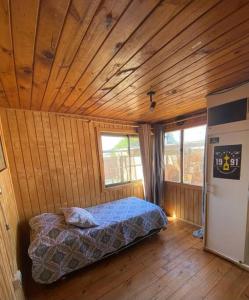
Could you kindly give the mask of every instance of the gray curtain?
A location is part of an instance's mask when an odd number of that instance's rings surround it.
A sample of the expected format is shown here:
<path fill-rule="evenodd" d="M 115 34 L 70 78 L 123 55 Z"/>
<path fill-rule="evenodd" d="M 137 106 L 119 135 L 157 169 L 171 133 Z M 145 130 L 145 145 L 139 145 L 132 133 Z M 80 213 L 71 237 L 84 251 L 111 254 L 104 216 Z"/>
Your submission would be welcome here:
<path fill-rule="evenodd" d="M 150 124 L 141 124 L 138 129 L 143 169 L 144 179 L 144 189 L 145 199 L 158 205 L 163 207 L 164 175 L 164 129 L 161 125 L 157 125 L 153 126 L 154 132 L 154 136 L 152 135 L 151 126 Z"/>
<path fill-rule="evenodd" d="M 149 124 L 141 124 L 138 129 L 140 146 L 141 152 L 141 156 L 143 169 L 144 181 L 144 190 L 145 200 L 152 202 L 153 202 L 153 196 L 152 179 L 153 173 L 152 175 L 153 163 L 153 144 L 151 130 L 151 125 Z"/>
<path fill-rule="evenodd" d="M 165 170 L 164 161 L 164 126 L 157 124 L 153 126 L 154 132 L 154 160 L 153 158 L 154 166 L 153 171 L 154 171 L 152 183 L 153 189 L 153 202 L 163 208 L 164 204 L 164 168 Z"/>

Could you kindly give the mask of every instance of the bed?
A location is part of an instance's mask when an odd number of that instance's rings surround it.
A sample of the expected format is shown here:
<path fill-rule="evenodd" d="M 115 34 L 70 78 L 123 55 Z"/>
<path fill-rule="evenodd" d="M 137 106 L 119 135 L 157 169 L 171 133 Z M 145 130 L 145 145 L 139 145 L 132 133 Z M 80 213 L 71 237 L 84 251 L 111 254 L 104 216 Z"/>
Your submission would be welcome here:
<path fill-rule="evenodd" d="M 149 202 L 133 197 L 126 198 L 87 208 L 97 221 L 100 226 L 84 229 L 66 224 L 63 214 L 46 213 L 32 218 L 30 221 L 31 233 L 31 242 L 28 250 L 29 256 L 32 261 L 32 277 L 37 282 L 45 284 L 49 284 L 56 281 L 64 275 L 93 263 L 132 244 L 145 237 L 164 228 L 167 223 L 167 219 L 161 208 Z"/>

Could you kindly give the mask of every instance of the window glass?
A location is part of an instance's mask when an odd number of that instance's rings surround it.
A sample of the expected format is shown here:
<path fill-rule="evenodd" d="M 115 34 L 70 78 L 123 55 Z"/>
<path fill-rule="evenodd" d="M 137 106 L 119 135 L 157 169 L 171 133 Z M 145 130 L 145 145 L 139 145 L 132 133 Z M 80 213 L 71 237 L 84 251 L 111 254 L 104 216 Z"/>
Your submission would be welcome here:
<path fill-rule="evenodd" d="M 179 129 L 178 131 L 174 131 L 165 133 L 165 180 L 167 181 L 176 182 L 180 182 L 181 180 L 181 150 L 180 146 L 181 142 L 181 132 Z"/>
<path fill-rule="evenodd" d="M 142 168 L 140 152 L 139 141 L 138 137 L 134 136 L 120 135 L 109 135 L 101 135 L 102 147 L 103 154 L 104 168 L 105 186 L 113 185 L 122 183 L 126 183 L 135 180 L 142 179 Z"/>
<path fill-rule="evenodd" d="M 204 147 L 205 143 L 206 125 L 185 129 L 183 132 L 183 183 L 194 185 L 203 186 L 204 158 Z"/>
<path fill-rule="evenodd" d="M 129 138 L 130 146 L 130 150 L 131 168 L 131 180 L 138 180 L 143 179 L 143 173 L 142 166 L 140 149 L 139 140 L 138 136 L 130 136 Z"/>

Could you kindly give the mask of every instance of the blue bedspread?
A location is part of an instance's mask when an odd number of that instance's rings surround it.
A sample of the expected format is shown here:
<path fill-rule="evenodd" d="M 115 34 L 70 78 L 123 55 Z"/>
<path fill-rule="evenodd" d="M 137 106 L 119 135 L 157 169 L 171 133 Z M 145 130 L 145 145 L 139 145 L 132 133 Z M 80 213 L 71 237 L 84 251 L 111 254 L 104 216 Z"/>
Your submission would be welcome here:
<path fill-rule="evenodd" d="M 54 282 L 64 275 L 99 260 L 107 254 L 115 251 L 135 240 L 136 238 L 144 236 L 152 230 L 164 227 L 167 223 L 166 217 L 162 210 L 157 206 L 151 203 L 134 197 L 131 197 L 88 208 L 87 209 L 95 218 L 99 226 L 85 229 L 66 224 L 63 215 L 59 214 L 46 213 L 35 217 L 30 220 L 31 232 L 31 243 L 28 251 L 29 255 L 32 260 L 32 275 L 35 281 L 48 284 Z"/>

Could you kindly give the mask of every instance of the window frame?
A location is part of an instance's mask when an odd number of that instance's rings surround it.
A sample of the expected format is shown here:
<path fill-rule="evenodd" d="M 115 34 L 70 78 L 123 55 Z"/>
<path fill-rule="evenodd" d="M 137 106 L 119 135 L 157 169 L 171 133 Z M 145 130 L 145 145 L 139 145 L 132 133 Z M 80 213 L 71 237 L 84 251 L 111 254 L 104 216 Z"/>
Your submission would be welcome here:
<path fill-rule="evenodd" d="M 126 129 L 106 128 L 97 128 L 98 145 L 100 174 L 100 178 L 102 191 L 106 191 L 116 189 L 118 189 L 132 185 L 140 184 L 142 181 L 142 179 L 133 180 L 125 182 L 117 183 L 106 185 L 105 183 L 104 162 L 101 137 L 102 135 L 119 136 L 137 136 L 138 138 L 138 132 L 134 129 Z M 129 161 L 130 159 L 130 147 L 128 148 L 129 156 Z M 128 140 L 128 145 L 129 143 L 129 138 Z"/>
<path fill-rule="evenodd" d="M 165 129 L 164 133 L 176 131 L 180 131 L 180 182 L 176 182 L 168 180 L 165 179 L 165 176 L 164 178 L 164 182 L 175 185 L 179 185 L 187 187 L 191 187 L 203 189 L 203 185 L 199 186 L 200 185 L 196 185 L 185 183 L 183 182 L 183 178 L 184 156 L 183 152 L 184 142 L 184 130 L 187 129 L 202 126 L 206 126 L 207 128 L 207 123 L 205 122 L 198 122 L 198 123 L 179 127 L 175 127 L 167 128 Z"/>

